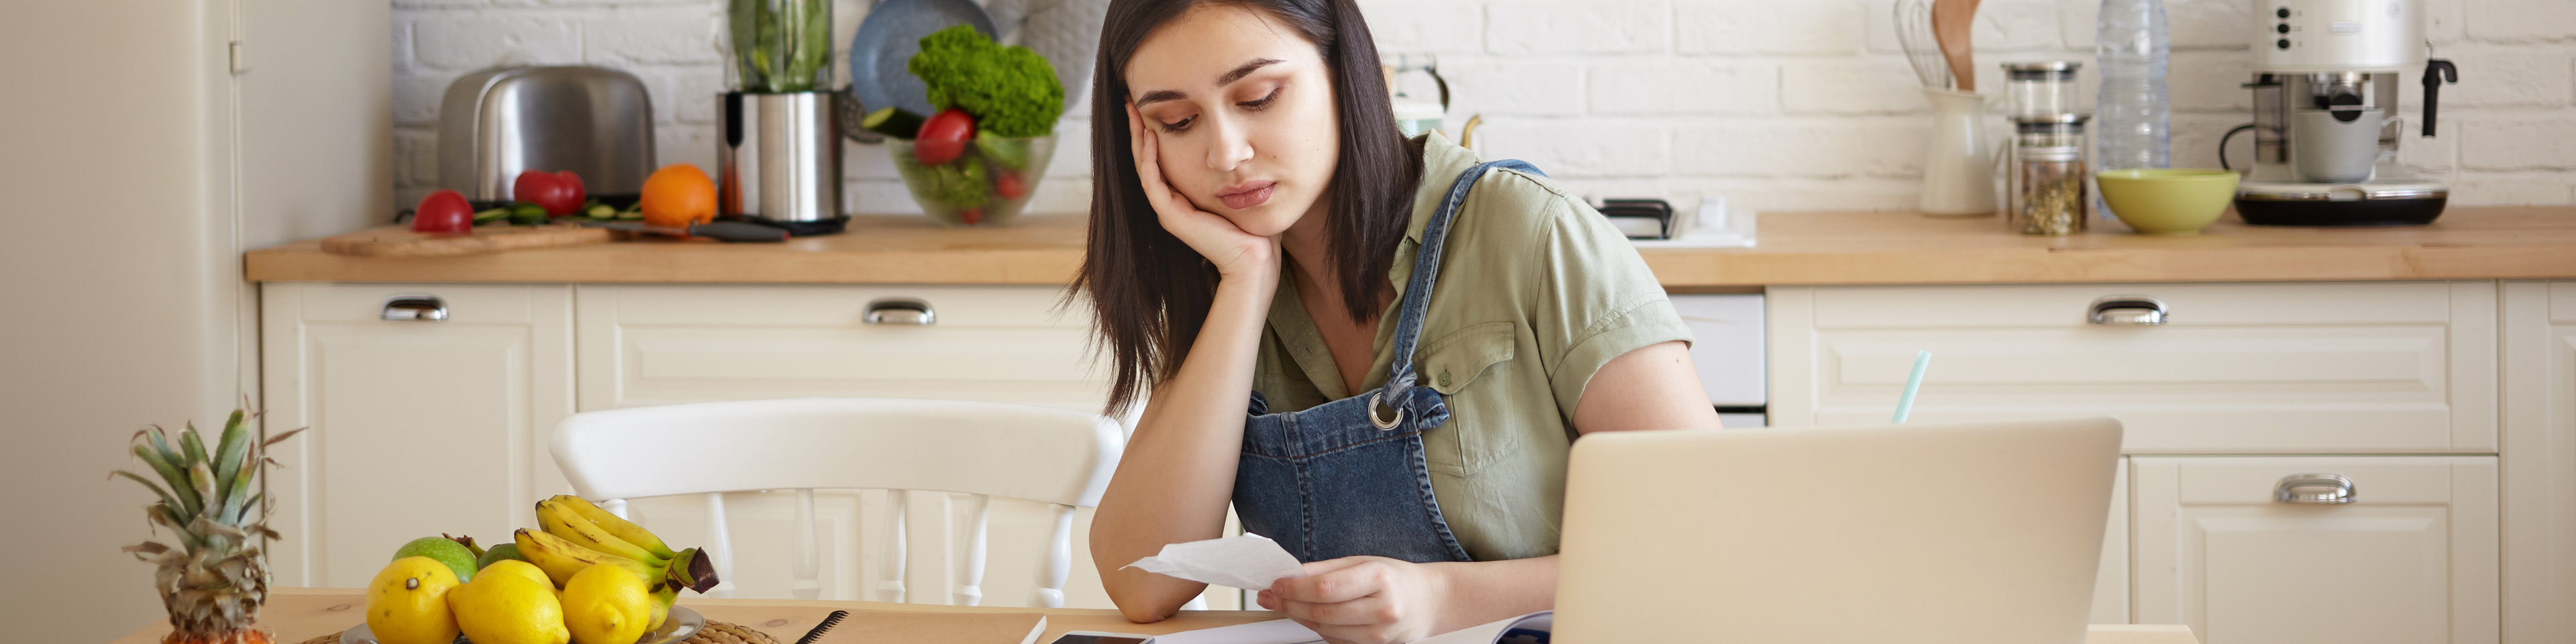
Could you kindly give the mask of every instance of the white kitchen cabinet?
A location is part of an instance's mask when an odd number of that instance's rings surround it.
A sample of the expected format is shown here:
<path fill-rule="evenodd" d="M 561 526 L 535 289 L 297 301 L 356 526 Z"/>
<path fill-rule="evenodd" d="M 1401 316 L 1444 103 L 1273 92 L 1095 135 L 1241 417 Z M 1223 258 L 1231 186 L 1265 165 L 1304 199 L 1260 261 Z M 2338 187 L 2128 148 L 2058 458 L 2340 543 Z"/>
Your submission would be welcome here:
<path fill-rule="evenodd" d="M 573 406 L 573 305 L 569 285 L 506 285 L 270 283 L 262 288 L 263 405 L 272 430 L 305 426 L 307 431 L 271 449 L 282 466 L 268 475 L 268 490 L 278 505 L 272 524 L 283 536 L 270 553 L 279 586 L 360 587 L 378 571 L 400 545 L 415 538 L 446 533 L 475 536 L 484 543 L 506 542 L 512 530 L 534 523 L 529 507 L 539 498 L 570 491 L 547 451 L 551 431 Z M 383 319 L 390 298 L 412 294 L 429 296 L 444 304 L 445 320 L 389 321 Z"/>
<path fill-rule="evenodd" d="M 2134 457 L 2135 617 L 2139 623 L 2188 625 L 2206 644 L 2489 644 L 2499 641 L 2496 459 L 2489 457 L 2360 456 L 2356 457 Z M 2353 502 L 2340 505 L 2277 502 L 2276 487 L 2292 476 L 2326 472 L 2350 479 Z"/>
<path fill-rule="evenodd" d="M 577 296 L 580 311 L 581 409 L 590 410 L 716 400 L 834 396 L 960 399 L 1039 405 L 1097 413 L 1104 399 L 1105 377 L 1088 357 L 1090 313 L 1078 305 L 1055 311 L 1063 290 L 1047 286 L 760 285 L 580 285 Z M 877 322 L 869 323 L 870 307 L 910 299 L 930 309 L 929 325 L 898 309 L 883 309 Z"/>
<path fill-rule="evenodd" d="M 2576 642 L 2576 282 L 2508 282 L 2503 285 L 2502 358 L 2503 387 L 2502 452 L 2503 550 L 2511 563 L 2504 570 L 2504 640 L 2511 643 Z"/>
<path fill-rule="evenodd" d="M 2492 282 L 2411 282 L 2407 283 L 2015 285 L 2001 286 L 1785 287 L 1768 290 L 1772 376 L 1771 419 L 1774 425 L 1854 425 L 1886 422 L 1919 350 L 1934 356 L 1911 420 L 1929 422 L 2110 415 L 2125 423 L 2127 453 L 2494 453 L 2496 449 L 2496 289 Z M 2164 302 L 2169 322 L 2155 327 L 2090 324 L 2087 311 L 2097 297 L 2142 294 Z"/>

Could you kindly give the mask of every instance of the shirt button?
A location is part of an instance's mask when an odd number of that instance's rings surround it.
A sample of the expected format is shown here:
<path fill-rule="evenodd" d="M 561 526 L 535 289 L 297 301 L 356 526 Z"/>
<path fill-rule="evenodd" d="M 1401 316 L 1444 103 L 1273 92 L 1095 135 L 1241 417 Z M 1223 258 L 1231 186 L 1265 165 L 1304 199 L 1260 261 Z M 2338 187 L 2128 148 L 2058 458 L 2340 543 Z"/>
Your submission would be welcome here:
<path fill-rule="evenodd" d="M 1438 375 L 1438 382 L 1440 386 L 1446 387 L 1451 385 L 1451 377 L 1449 372 L 1445 369 Z"/>

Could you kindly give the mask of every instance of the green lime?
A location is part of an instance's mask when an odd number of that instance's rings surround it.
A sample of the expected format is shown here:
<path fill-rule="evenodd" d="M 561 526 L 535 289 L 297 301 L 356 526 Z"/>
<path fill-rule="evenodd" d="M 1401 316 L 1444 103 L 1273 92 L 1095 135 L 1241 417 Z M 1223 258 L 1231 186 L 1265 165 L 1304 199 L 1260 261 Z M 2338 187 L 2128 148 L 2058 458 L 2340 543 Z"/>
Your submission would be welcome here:
<path fill-rule="evenodd" d="M 518 552 L 518 547 L 516 543 L 502 543 L 487 549 L 483 555 L 477 558 L 476 563 L 477 568 L 487 567 L 502 560 L 515 560 L 526 561 Z"/>
<path fill-rule="evenodd" d="M 438 561 L 452 569 L 460 581 L 469 581 L 477 568 L 475 555 L 465 546 L 453 540 L 443 537 L 423 537 L 405 544 L 394 554 L 393 559 L 417 556 L 428 557 Z"/>

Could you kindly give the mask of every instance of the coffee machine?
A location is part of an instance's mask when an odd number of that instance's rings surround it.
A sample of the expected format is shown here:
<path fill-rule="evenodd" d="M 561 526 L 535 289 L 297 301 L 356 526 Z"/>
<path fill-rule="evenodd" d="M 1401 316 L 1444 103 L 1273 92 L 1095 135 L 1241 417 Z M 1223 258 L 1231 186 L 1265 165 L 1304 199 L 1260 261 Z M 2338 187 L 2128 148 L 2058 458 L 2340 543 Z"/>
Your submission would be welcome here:
<path fill-rule="evenodd" d="M 2320 226 L 2420 225 L 2433 221 L 2444 209 L 2450 187 L 2435 178 L 2413 176 L 2398 160 L 2398 146 L 2409 130 L 2399 111 L 2401 77 L 2421 70 L 2423 93 L 2420 136 L 2434 137 L 2439 86 L 2456 80 L 2456 68 L 2446 60 L 2428 60 L 2420 0 L 2255 0 L 2252 43 L 2254 81 L 2243 86 L 2252 91 L 2255 122 L 2230 131 L 2220 144 L 2223 166 L 2227 139 L 2250 130 L 2254 136 L 2255 162 L 2241 184 L 2234 204 L 2246 223 L 2259 225 Z"/>

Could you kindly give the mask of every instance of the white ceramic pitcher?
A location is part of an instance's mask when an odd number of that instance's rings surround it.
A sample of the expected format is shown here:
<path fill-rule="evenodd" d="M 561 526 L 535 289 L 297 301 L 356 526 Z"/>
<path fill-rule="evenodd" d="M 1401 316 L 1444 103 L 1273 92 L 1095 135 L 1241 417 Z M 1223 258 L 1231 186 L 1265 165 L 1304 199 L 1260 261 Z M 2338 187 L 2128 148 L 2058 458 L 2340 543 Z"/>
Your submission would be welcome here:
<path fill-rule="evenodd" d="M 1927 88 L 1922 90 L 1934 109 L 1933 128 L 1923 169 L 1923 182 L 1918 209 L 1927 216 L 1946 217 L 1968 217 L 1989 216 L 1996 212 L 1994 173 L 1995 156 L 1994 139 L 1985 135 L 1984 116 L 1985 97 L 1973 93 Z"/>

